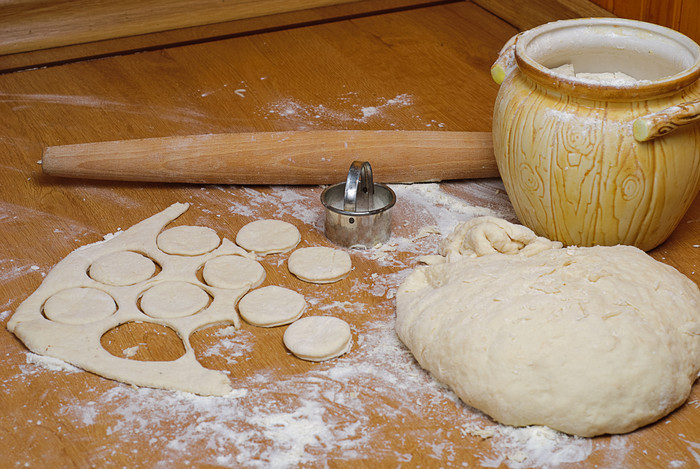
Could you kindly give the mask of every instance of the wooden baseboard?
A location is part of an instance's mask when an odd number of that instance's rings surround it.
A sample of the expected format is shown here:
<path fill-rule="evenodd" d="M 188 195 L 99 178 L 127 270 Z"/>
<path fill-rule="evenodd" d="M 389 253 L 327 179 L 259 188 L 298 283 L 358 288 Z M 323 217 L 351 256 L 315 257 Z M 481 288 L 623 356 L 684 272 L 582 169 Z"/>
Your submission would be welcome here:
<path fill-rule="evenodd" d="M 44 0 L 38 2 L 19 2 L 0 7 L 0 72 L 5 72 L 183 44 L 323 21 L 444 2 L 420 0 L 150 0 L 70 0 L 60 2 Z"/>

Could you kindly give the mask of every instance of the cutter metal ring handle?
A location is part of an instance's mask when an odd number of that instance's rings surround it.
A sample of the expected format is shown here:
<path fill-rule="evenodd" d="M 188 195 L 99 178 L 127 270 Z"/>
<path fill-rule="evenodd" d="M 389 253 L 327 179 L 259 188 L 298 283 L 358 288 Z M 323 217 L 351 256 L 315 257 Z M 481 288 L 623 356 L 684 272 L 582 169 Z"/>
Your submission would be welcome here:
<path fill-rule="evenodd" d="M 396 196 L 392 189 L 383 184 L 374 184 L 370 162 L 354 161 L 349 170 L 346 181 L 325 188 L 321 195 L 321 201 L 326 209 L 326 214 L 324 226 L 326 236 L 333 242 L 341 246 L 350 248 L 359 247 L 370 248 L 389 239 L 391 234 L 391 209 L 396 201 Z"/>
<path fill-rule="evenodd" d="M 370 162 L 354 161 L 349 170 L 345 186 L 344 199 L 344 210 L 347 212 L 368 212 L 373 209 L 374 189 L 372 170 Z"/>

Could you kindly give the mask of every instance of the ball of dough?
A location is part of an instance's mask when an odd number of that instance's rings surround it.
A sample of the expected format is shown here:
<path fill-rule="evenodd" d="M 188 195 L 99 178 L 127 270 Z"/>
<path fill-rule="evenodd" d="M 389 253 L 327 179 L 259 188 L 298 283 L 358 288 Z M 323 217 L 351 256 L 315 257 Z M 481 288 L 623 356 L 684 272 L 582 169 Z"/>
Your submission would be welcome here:
<path fill-rule="evenodd" d="M 97 281 L 108 285 L 121 286 L 133 285 L 146 280 L 152 277 L 156 270 L 156 265 L 152 260 L 141 254 L 130 251 L 117 251 L 98 258 L 92 264 L 89 269 L 89 273 L 90 277 Z"/>
<path fill-rule="evenodd" d="M 48 319 L 65 324 L 84 324 L 98 321 L 110 316 L 117 310 L 117 306 L 114 300 L 110 295 L 103 291 L 95 288 L 81 287 L 72 287 L 60 291 L 49 297 L 44 305 L 43 310 L 44 314 Z"/>
<path fill-rule="evenodd" d="M 293 225 L 284 221 L 267 219 L 253 221 L 242 227 L 237 234 L 236 239 L 236 244 L 245 249 L 260 255 L 283 252 L 289 251 L 295 247 L 301 239 L 300 231 Z"/>
<path fill-rule="evenodd" d="M 157 238 L 157 244 L 160 249 L 167 254 L 193 256 L 204 254 L 213 250 L 220 245 L 220 239 L 217 233 L 211 228 L 200 226 L 177 226 L 166 230 L 159 234 Z"/>
<path fill-rule="evenodd" d="M 158 283 L 143 293 L 140 303 L 142 311 L 153 318 L 174 318 L 188 316 L 192 315 L 200 311 L 208 305 L 210 298 L 208 294 L 201 288 L 191 283 L 180 281 L 167 281 Z"/>
<path fill-rule="evenodd" d="M 700 368 L 700 290 L 689 278 L 631 246 L 546 249 L 532 256 L 493 254 L 418 268 L 405 279 L 397 294 L 396 332 L 423 367 L 452 388 L 463 401 L 499 421 L 513 426 L 544 425 L 571 434 L 583 436 L 628 432 L 663 417 L 685 401 Z"/>
<path fill-rule="evenodd" d="M 239 314 L 250 324 L 261 327 L 273 327 L 291 323 L 300 317 L 306 309 L 306 302 L 303 295 L 289 289 L 277 286 L 271 285 L 250 292 L 241 299 L 238 304 Z"/>
<path fill-rule="evenodd" d="M 352 342 L 351 330 L 347 322 L 336 317 L 320 316 L 310 316 L 301 319 L 290 325 L 284 333 L 283 340 L 286 347 L 297 357 L 309 361 L 325 361 L 342 355 L 350 350 Z"/>
<path fill-rule="evenodd" d="M 337 249 L 319 246 L 298 249 L 291 254 L 288 260 L 288 267 L 291 273 L 303 281 L 314 283 L 332 283 L 340 280 L 349 274 L 352 268 L 351 259 L 347 252 Z"/>
<path fill-rule="evenodd" d="M 266 277 L 266 273 L 261 264 L 254 260 L 235 255 L 226 255 L 213 258 L 205 263 L 202 274 L 204 279 L 207 284 L 214 287 L 230 289 L 243 288 L 254 288 L 260 285 Z"/>

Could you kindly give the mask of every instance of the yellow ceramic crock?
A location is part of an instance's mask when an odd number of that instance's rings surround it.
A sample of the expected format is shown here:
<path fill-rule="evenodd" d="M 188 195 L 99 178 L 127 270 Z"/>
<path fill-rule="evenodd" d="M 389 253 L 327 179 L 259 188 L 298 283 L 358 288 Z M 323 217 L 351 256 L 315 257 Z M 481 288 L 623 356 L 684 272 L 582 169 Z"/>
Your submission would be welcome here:
<path fill-rule="evenodd" d="M 493 136 L 496 161 L 507 192 L 521 222 L 539 234 L 566 244 L 579 246 L 629 244 L 648 251 L 663 242 L 678 224 L 700 189 L 700 46 L 677 31 L 648 23 L 614 18 L 588 18 L 548 23 L 517 35 L 504 46 L 491 74 L 500 86 L 493 115 Z M 637 79 L 634 83 L 605 83 L 564 75 L 550 69 L 571 63 L 578 72 L 622 72 Z"/>

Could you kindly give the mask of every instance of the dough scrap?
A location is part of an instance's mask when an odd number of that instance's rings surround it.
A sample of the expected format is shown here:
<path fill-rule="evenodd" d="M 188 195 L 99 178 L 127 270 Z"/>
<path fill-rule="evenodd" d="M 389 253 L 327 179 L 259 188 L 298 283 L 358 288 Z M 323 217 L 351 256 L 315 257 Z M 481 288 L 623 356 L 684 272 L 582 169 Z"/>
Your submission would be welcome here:
<path fill-rule="evenodd" d="M 177 203 L 105 241 L 78 248 L 56 264 L 46 276 L 41 284 L 17 309 L 6 326 L 34 353 L 54 357 L 107 378 L 134 385 L 176 390 L 204 395 L 225 395 L 231 392 L 230 381 L 226 374 L 203 367 L 197 360 L 188 339 L 194 331 L 211 324 L 228 323 L 239 328 L 240 322 L 234 306 L 249 288 L 222 289 L 201 283 L 195 276 L 200 267 L 212 258 L 228 255 L 252 256 L 225 237 L 216 249 L 199 256 L 170 255 L 159 249 L 156 241 L 163 228 L 187 210 L 190 205 Z M 101 346 L 100 338 L 108 331 L 127 322 L 152 322 L 172 328 L 183 340 L 185 354 L 174 361 L 137 361 L 113 356 Z M 194 315 L 153 319 L 138 308 L 138 299 L 141 294 L 164 282 L 186 282 L 206 292 L 211 301 L 205 308 Z M 52 305 L 46 315 L 45 302 L 71 288 L 98 289 L 112 297 L 119 307 L 115 312 L 86 323 L 80 310 L 74 310 L 75 321 L 67 320 L 64 313 L 53 320 Z M 163 269 L 155 275 L 134 267 L 136 263 L 150 266 L 155 273 L 155 264 Z"/>
<path fill-rule="evenodd" d="M 474 218 L 459 224 L 450 235 L 442 241 L 439 247 L 440 254 L 446 257 L 447 262 L 463 257 L 474 257 L 497 253 L 530 256 L 549 249 L 557 249 L 562 247 L 562 243 L 554 242 L 542 237 L 538 237 L 534 232 L 525 226 L 513 224 L 501 219 L 486 216 Z"/>
<path fill-rule="evenodd" d="M 208 285 L 220 288 L 255 288 L 263 282 L 266 276 L 265 270 L 260 263 L 246 257 L 230 255 L 213 258 L 205 263 L 202 274 L 205 281 Z"/>
<path fill-rule="evenodd" d="M 308 361 L 323 361 L 338 357 L 349 351 L 352 346 L 352 335 L 348 323 L 339 318 L 327 316 L 308 316 L 297 321 L 290 325 L 284 333 L 283 340 L 286 347 L 297 357 Z"/>
<path fill-rule="evenodd" d="M 407 277 L 397 292 L 396 332 L 421 365 L 453 390 L 463 401 L 505 424 L 516 426 L 545 425 L 566 433 L 582 436 L 628 432 L 662 418 L 686 400 L 700 368 L 700 290 L 695 283 L 671 267 L 657 261 L 633 246 L 549 249 L 527 252 L 534 239 L 520 227 L 509 227 L 498 221 L 491 227 L 480 226 L 491 219 L 471 223 L 476 232 L 461 230 L 462 235 L 452 237 L 445 252 L 448 256 L 458 250 L 452 261 L 418 268 Z M 493 249 L 482 249 L 484 239 L 493 239 Z M 492 229 L 502 230 L 496 238 L 488 236 Z M 525 244 L 520 250 L 512 250 L 513 242 Z"/>
<path fill-rule="evenodd" d="M 304 312 L 306 308 L 306 302 L 303 295 L 287 288 L 271 285 L 250 292 L 239 301 L 238 307 L 241 317 L 252 325 L 260 327 L 273 327 L 288 324 L 298 319 Z"/>
<path fill-rule="evenodd" d="M 320 284 L 336 282 L 346 277 L 352 269 L 352 264 L 351 259 L 347 252 L 337 249 L 322 246 L 299 248 L 291 254 L 288 260 L 288 268 L 290 272 L 300 279 L 307 282 Z"/>
<path fill-rule="evenodd" d="M 236 243 L 243 248 L 249 251 L 252 251 L 259 255 L 263 255 L 275 253 L 286 252 L 297 246 L 301 239 L 300 231 L 293 225 L 284 221 L 267 219 L 265 220 L 257 220 L 249 223 L 241 228 L 236 237 Z"/>
<path fill-rule="evenodd" d="M 43 308 L 44 315 L 50 320 L 69 324 L 83 324 L 101 320 L 113 314 L 117 310 L 117 306 L 113 298 L 105 292 L 97 288 L 79 287 L 73 287 L 59 291 L 48 298 Z"/>
<path fill-rule="evenodd" d="M 89 273 L 90 277 L 97 281 L 107 285 L 122 286 L 132 285 L 146 280 L 152 277 L 156 270 L 156 266 L 152 260 L 145 256 L 136 252 L 125 250 L 110 253 L 96 259 L 89 267 Z"/>
<path fill-rule="evenodd" d="M 217 233 L 211 228 L 200 226 L 190 226 L 184 225 L 174 227 L 164 231 L 157 237 L 157 244 L 160 249 L 167 254 L 192 256 L 204 254 L 211 251 L 219 246 L 220 239 Z"/>

